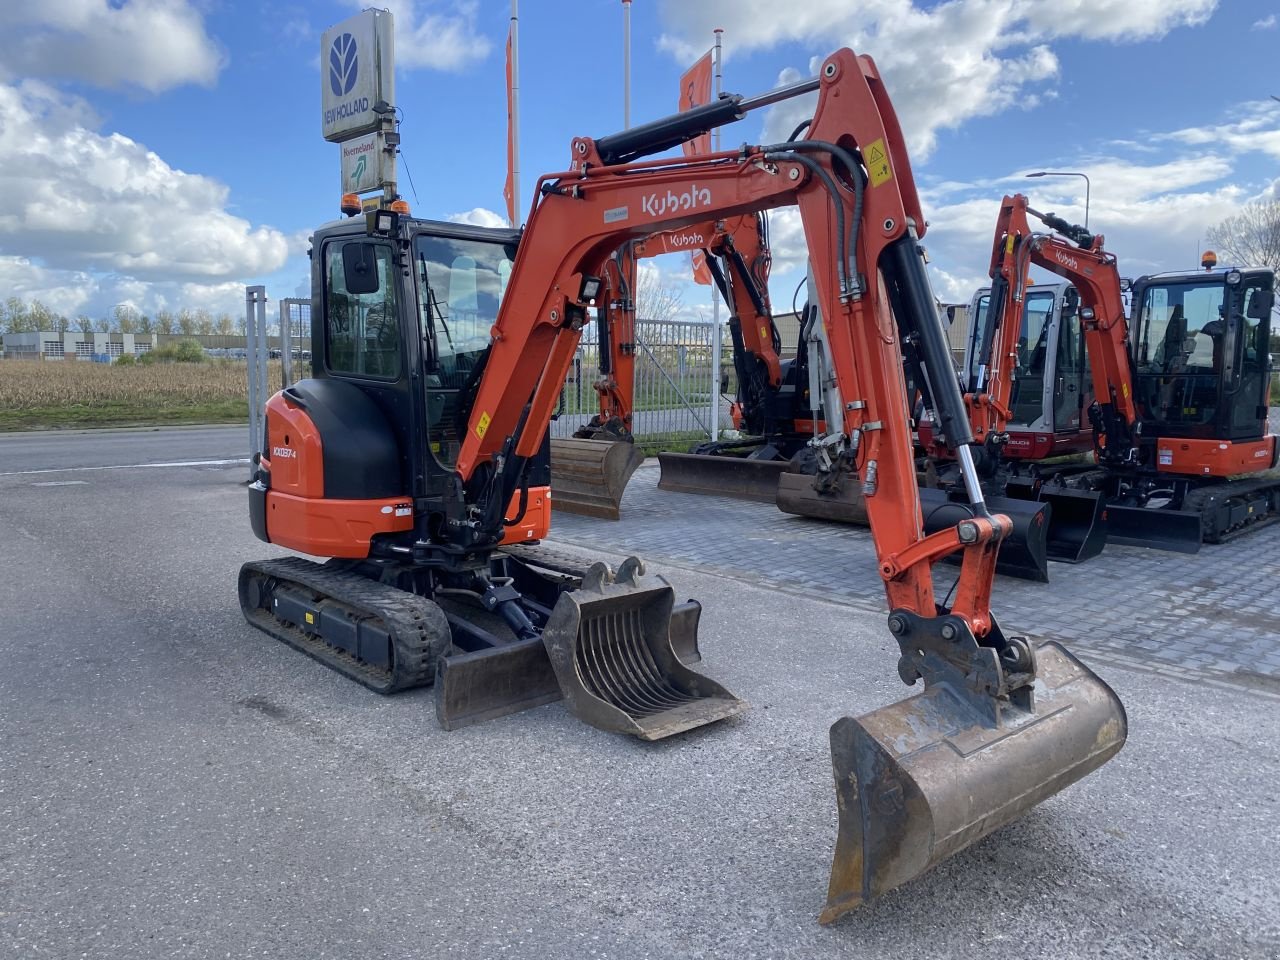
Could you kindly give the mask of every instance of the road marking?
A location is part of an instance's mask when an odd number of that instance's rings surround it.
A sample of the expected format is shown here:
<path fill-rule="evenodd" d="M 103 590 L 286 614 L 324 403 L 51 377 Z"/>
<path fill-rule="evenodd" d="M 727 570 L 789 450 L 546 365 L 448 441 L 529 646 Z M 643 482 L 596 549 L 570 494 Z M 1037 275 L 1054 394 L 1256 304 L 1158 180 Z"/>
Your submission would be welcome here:
<path fill-rule="evenodd" d="M 88 481 L 78 480 L 70 480 L 66 481 L 48 481 L 34 482 L 30 485 L 40 487 L 50 487 L 72 485 L 88 485 Z"/>
<path fill-rule="evenodd" d="M 0 477 L 10 476 L 40 475 L 57 473 L 133 469 L 202 466 L 245 464 L 250 463 L 250 458 L 239 458 L 127 464 L 123 465 L 88 466 L 61 468 L 51 468 L 34 470 L 6 472 L 0 473 Z"/>

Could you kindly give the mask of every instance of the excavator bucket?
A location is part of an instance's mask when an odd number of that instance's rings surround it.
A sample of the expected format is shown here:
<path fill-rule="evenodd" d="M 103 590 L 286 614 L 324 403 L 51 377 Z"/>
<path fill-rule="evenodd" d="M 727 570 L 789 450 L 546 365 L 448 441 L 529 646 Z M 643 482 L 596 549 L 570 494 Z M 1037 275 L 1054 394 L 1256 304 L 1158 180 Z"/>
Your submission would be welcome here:
<path fill-rule="evenodd" d="M 616 575 L 604 563 L 596 563 L 584 575 L 581 588 L 561 595 L 541 635 L 566 705 L 578 718 L 602 730 L 631 734 L 645 740 L 657 740 L 739 714 L 748 705 L 716 682 L 688 668 L 674 652 L 669 628 L 674 602 L 673 588 L 662 578 L 642 579 L 643 565 L 634 556 L 621 563 Z"/>
<path fill-rule="evenodd" d="M 659 490 L 720 496 L 770 503 L 774 502 L 777 494 L 778 478 L 787 470 L 788 462 L 784 460 L 761 460 L 725 455 L 693 454 L 662 452 L 658 454 L 660 468 Z"/>
<path fill-rule="evenodd" d="M 578 439 L 552 439 L 550 444 L 552 503 L 553 510 L 617 521 L 620 517 L 620 502 L 629 479 L 644 459 L 643 453 L 631 442 Z"/>
<path fill-rule="evenodd" d="M 1008 515 L 1013 523 L 1013 532 L 1001 543 L 997 565 L 997 574 L 1044 583 L 1048 581 L 1048 532 L 1052 527 L 1050 505 L 1003 497 L 989 497 L 986 502 L 991 512 Z M 777 503 L 780 509 L 791 514 L 866 526 L 869 522 L 864 498 L 856 477 L 846 477 L 830 488 L 815 483 L 814 476 L 798 473 L 785 473 L 780 476 L 777 491 Z M 951 500 L 943 490 L 922 487 L 919 492 L 926 534 L 950 527 L 971 515 L 965 503 Z"/>
<path fill-rule="evenodd" d="M 830 733 L 840 823 L 827 900 L 819 921 L 829 923 L 851 909 L 915 878 L 1101 766 L 1121 749 L 1127 734 L 1127 718 L 1121 702 L 1106 684 L 1056 642 L 1021 648 L 1036 679 L 1006 697 L 994 697 L 958 670 L 961 659 L 942 662 L 958 646 L 969 646 L 984 681 L 994 680 L 1001 659 L 991 648 L 979 648 L 961 618 L 941 617 L 928 621 L 898 611 L 894 615 L 913 619 L 916 628 L 898 637 L 905 653 L 924 652 L 907 670 L 920 669 L 926 682 L 924 692 L 860 717 L 839 719 Z M 921 637 L 919 627 L 939 621 L 957 631 L 950 640 Z"/>
<path fill-rule="evenodd" d="M 1006 486 L 1008 498 L 1046 503 L 1052 507 L 1052 521 L 1049 526 L 1047 541 L 1048 558 L 1053 561 L 1075 564 L 1085 562 L 1101 553 L 1108 540 L 1108 528 L 1105 502 L 1097 492 L 1071 489 L 1057 484 L 1046 484 L 1024 478 L 1012 478 Z"/>

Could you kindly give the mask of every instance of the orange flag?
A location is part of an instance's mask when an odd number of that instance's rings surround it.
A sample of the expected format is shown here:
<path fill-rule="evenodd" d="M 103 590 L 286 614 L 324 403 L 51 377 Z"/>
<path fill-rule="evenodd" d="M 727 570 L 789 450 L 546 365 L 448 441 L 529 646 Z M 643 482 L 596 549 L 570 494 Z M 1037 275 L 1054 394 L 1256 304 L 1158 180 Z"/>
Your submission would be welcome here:
<path fill-rule="evenodd" d="M 506 49 L 507 132 L 507 172 L 503 193 L 507 208 L 509 224 L 518 225 L 515 208 L 514 170 L 516 149 L 513 110 L 512 64 L 512 29 L 509 28 Z"/>
<path fill-rule="evenodd" d="M 681 77 L 678 108 L 682 112 L 709 102 L 711 98 L 713 65 L 712 51 L 708 51 Z M 711 285 L 712 278 L 701 250 L 695 250 L 693 254 L 693 274 L 696 284 Z M 681 145 L 685 156 L 707 153 L 711 150 L 711 135 L 709 132 Z"/>

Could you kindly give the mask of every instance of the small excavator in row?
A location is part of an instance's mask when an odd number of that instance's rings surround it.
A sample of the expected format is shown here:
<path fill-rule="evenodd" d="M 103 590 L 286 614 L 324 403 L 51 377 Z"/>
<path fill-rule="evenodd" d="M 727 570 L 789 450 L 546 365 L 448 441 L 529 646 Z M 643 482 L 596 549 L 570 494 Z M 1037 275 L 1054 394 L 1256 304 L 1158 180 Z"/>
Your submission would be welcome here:
<path fill-rule="evenodd" d="M 1110 688 L 1059 644 L 1005 632 L 991 608 L 996 559 L 1012 522 L 988 506 L 974 463 L 975 444 L 918 243 L 926 227 L 899 125 L 873 60 L 844 49 L 824 59 L 817 77 L 748 99 L 735 95 L 613 135 L 572 140 L 570 168 L 540 178 L 524 232 L 460 226 L 410 217 L 406 208 L 382 208 L 319 228 L 312 241 L 314 375 L 271 397 L 248 504 L 258 538 L 326 563 L 295 557 L 246 563 L 240 573 L 240 603 L 250 623 L 374 689 L 388 691 L 435 683 L 437 714 L 447 728 L 562 698 L 573 713 L 593 726 L 656 740 L 740 713 L 745 703 L 688 665 L 696 658 L 696 604 L 674 605 L 671 585 L 645 574 L 640 560 L 583 565 L 541 546 L 550 518 L 548 429 L 584 326 L 600 297 L 609 260 L 624 244 L 665 231 L 798 205 L 813 272 L 815 304 L 825 321 L 840 418 L 829 421 L 832 455 L 853 466 L 865 500 L 903 683 L 924 686 L 917 694 L 859 717 L 837 719 L 830 733 L 839 822 L 823 923 L 910 880 L 1106 763 L 1128 735 L 1124 708 Z M 926 534 L 916 480 L 902 357 L 907 343 L 917 352 L 937 420 L 965 478 L 966 514 L 951 526 Z M 818 102 L 806 138 L 689 157 L 653 156 L 755 109 L 814 90 Z M 947 601 L 938 603 L 932 567 L 951 554 L 961 554 L 959 576 Z M 811 625 L 795 623 L 796 643 Z"/>

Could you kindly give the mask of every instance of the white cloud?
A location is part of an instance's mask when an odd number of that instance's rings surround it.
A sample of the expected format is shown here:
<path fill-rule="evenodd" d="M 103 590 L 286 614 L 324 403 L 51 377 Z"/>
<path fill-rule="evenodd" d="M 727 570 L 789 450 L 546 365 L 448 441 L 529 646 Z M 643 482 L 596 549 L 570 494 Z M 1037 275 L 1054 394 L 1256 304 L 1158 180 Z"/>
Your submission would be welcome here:
<path fill-rule="evenodd" d="M 491 42 L 477 29 L 477 4 L 471 0 L 384 0 L 380 5 L 391 10 L 395 20 L 395 53 L 397 66 L 403 69 L 426 68 L 444 71 L 458 71 L 484 59 L 491 51 Z M 362 9 L 369 5 L 363 0 L 354 0 L 353 6 Z"/>
<path fill-rule="evenodd" d="M 1161 135 L 1157 139 L 1170 140 L 1193 145 L 1212 145 L 1238 153 L 1261 152 L 1280 159 L 1280 125 L 1277 121 L 1280 110 L 1273 101 L 1256 101 L 1245 104 L 1238 108 L 1231 120 L 1222 124 L 1188 128 Z"/>
<path fill-rule="evenodd" d="M 506 217 L 486 208 L 477 207 L 468 211 L 449 214 L 444 218 L 449 222 L 492 228 L 507 228 L 509 224 Z"/>
<path fill-rule="evenodd" d="M 0 5 L 0 75 L 75 79 L 106 88 L 138 88 L 153 94 L 187 84 L 212 86 L 225 60 L 221 49 L 206 31 L 202 12 L 185 0 L 10 0 Z"/>
<path fill-rule="evenodd" d="M 1252 29 L 1259 30 L 1274 29 L 1277 25 L 1277 18 L 1275 14 L 1271 14 L 1263 18 L 1261 18 L 1253 23 Z"/>
<path fill-rule="evenodd" d="M 239 278 L 259 276 L 282 267 L 291 248 L 290 238 L 270 227 L 255 225 L 228 212 L 229 190 L 218 181 L 170 167 L 161 157 L 120 133 L 98 133 L 92 113 L 81 101 L 64 96 L 36 80 L 16 86 L 0 84 L 0 257 L 5 257 L 6 271 L 51 302 L 65 303 L 68 311 L 87 303 L 99 304 L 125 284 L 156 285 L 152 301 L 183 294 L 222 301 Z"/>
<path fill-rule="evenodd" d="M 1050 42 L 1065 38 L 1118 41 L 1160 37 L 1175 27 L 1202 24 L 1214 10 L 1217 0 L 955 0 L 926 8 L 908 0 L 809 0 L 802 4 L 780 4 L 772 0 L 662 0 L 661 11 L 666 30 L 658 44 L 687 62 L 704 50 L 713 28 L 729 21 L 735 27 L 726 47 L 730 56 L 792 43 L 824 56 L 841 43 L 874 57 L 890 90 L 912 153 L 918 159 L 932 151 L 938 131 L 958 127 L 969 119 L 1035 103 L 1038 97 L 1053 95 L 1050 83 L 1059 73 L 1059 64 Z M 812 110 L 792 101 L 776 108 L 766 127 L 769 137 L 784 135 Z"/>

